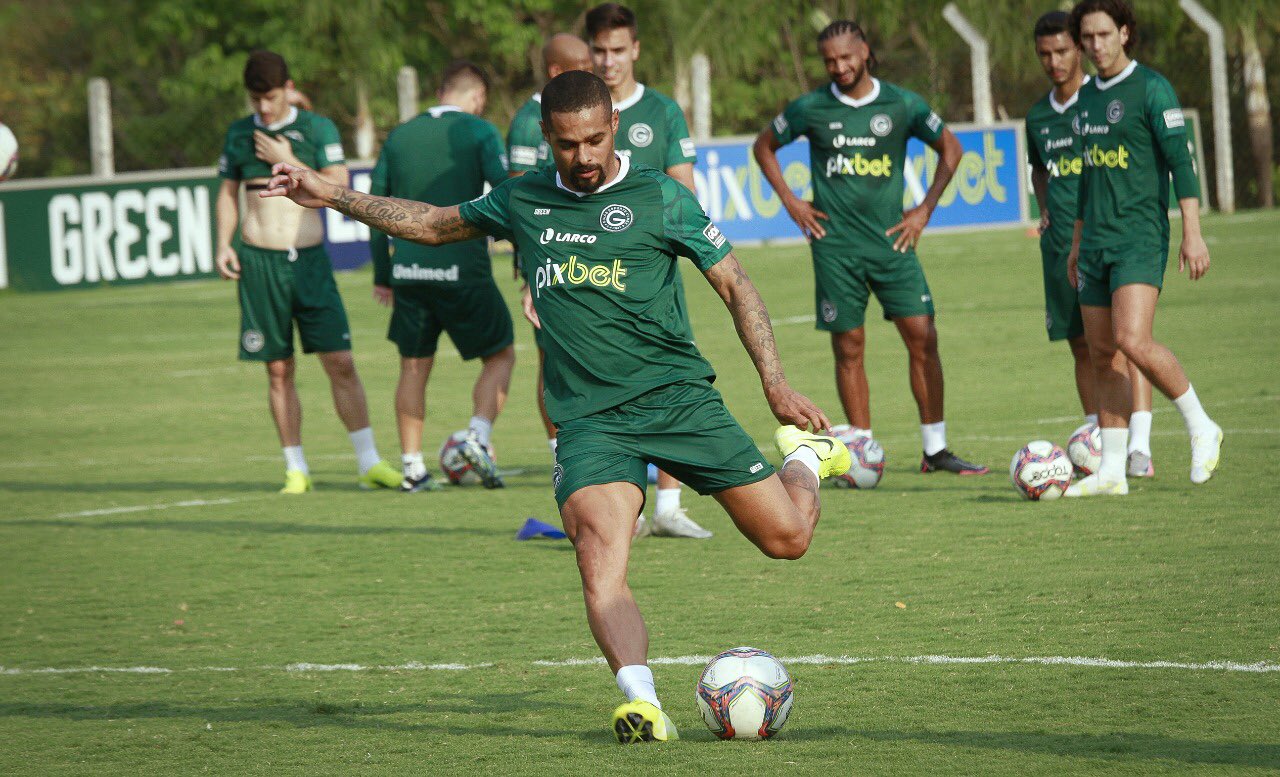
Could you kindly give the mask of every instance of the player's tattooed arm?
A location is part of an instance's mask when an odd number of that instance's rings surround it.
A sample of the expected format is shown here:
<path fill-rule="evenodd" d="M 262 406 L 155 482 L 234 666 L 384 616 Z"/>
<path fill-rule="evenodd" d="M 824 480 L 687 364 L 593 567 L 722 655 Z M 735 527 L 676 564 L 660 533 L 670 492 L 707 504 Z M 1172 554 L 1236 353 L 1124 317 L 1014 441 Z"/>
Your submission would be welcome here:
<path fill-rule="evenodd" d="M 775 416 L 784 424 L 793 424 L 803 428 L 826 429 L 831 425 L 825 414 L 808 399 L 790 387 L 785 376 L 766 306 L 757 289 L 734 255 L 730 254 L 703 273 L 725 303 L 733 319 L 738 335 L 759 373 L 766 397 Z"/>
<path fill-rule="evenodd" d="M 391 236 L 430 245 L 436 245 L 479 238 L 485 233 L 461 218 L 458 206 L 442 207 L 409 200 L 365 194 L 325 180 L 312 169 L 277 163 L 266 190 L 259 194 L 263 197 L 284 196 L 305 207 L 314 208 L 329 207 Z"/>

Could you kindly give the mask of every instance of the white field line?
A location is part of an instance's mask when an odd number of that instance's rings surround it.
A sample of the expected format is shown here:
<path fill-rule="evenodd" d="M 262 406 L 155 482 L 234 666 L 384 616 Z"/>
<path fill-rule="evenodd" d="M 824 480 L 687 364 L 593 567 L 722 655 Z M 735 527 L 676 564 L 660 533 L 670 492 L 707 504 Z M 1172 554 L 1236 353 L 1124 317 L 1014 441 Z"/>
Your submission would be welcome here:
<path fill-rule="evenodd" d="M 57 514 L 55 518 L 67 518 L 88 517 L 151 511 L 159 511 L 177 508 L 186 508 L 229 504 L 246 501 L 246 498 L 233 499 L 228 498 L 210 500 L 196 499 L 162 504 L 123 506 Z"/>
<path fill-rule="evenodd" d="M 924 665 L 990 665 L 994 664 L 1053 666 L 1120 669 L 1211 671 L 1258 674 L 1280 672 L 1280 664 L 1264 661 L 1249 663 L 1226 661 L 1186 662 L 1164 661 L 1131 661 L 1089 657 L 1053 656 L 1014 657 L 997 655 L 975 656 L 922 655 L 916 656 L 833 656 L 816 654 L 779 658 L 784 664 L 829 666 L 878 663 Z M 493 662 L 471 664 L 406 662 L 402 664 L 386 665 L 299 663 L 242 668 L 210 666 L 179 669 L 151 666 L 104 667 L 100 666 L 25 668 L 0 666 L 0 675 L 11 676 L 114 673 L 121 674 L 165 675 L 179 673 L 196 673 L 254 671 L 299 673 L 435 671 L 468 671 L 492 668 L 498 665 Z M 601 667 L 607 662 L 601 657 L 581 659 L 539 660 L 531 662 L 531 666 L 549 668 Z M 713 656 L 701 655 L 674 656 L 649 659 L 651 665 L 699 666 L 708 663 Z"/>

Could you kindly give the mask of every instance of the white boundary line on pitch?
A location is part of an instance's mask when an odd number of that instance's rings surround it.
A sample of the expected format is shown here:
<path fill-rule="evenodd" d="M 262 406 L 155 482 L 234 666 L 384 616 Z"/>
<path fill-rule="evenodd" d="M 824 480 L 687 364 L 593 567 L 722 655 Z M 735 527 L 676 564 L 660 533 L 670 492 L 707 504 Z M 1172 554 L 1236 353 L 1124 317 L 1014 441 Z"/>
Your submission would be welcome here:
<path fill-rule="evenodd" d="M 1280 672 L 1280 664 L 1264 661 L 1245 663 L 1228 661 L 1188 662 L 1162 661 L 1132 661 L 1085 657 L 1054 656 L 1038 657 L 921 655 L 917 656 L 832 656 L 817 654 L 779 658 L 786 665 L 848 665 L 878 663 L 923 665 L 988 665 L 993 664 L 1055 666 L 1123 669 L 1209 671 L 1258 674 Z M 152 666 L 110 667 L 97 666 L 28 668 L 0 667 L 0 675 L 125 674 L 162 675 L 167 674 L 254 671 L 281 671 L 289 673 L 439 671 L 468 671 L 496 667 L 494 662 L 472 664 L 407 662 L 403 664 L 385 665 L 294 663 L 281 666 L 259 666 L 246 669 L 214 666 L 179 669 Z M 602 666 L 607 664 L 602 657 L 584 659 L 534 660 L 531 666 L 547 668 L 570 668 Z M 695 666 L 707 664 L 713 656 L 688 655 L 675 657 L 658 657 L 649 659 L 649 664 Z"/>
<path fill-rule="evenodd" d="M 88 517 L 150 511 L 157 511 L 173 509 L 231 504 L 249 500 L 249 498 L 223 498 L 210 500 L 197 499 L 161 504 L 126 506 L 71 512 L 56 514 L 55 518 L 67 518 Z"/>

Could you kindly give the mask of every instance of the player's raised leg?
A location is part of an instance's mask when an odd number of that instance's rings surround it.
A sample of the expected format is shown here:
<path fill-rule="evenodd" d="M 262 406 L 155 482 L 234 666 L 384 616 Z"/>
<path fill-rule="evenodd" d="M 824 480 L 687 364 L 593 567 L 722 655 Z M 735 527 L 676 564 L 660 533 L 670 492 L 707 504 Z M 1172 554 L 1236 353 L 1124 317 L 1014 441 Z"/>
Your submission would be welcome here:
<path fill-rule="evenodd" d="M 401 475 L 379 456 L 370 424 L 366 397 L 350 350 L 319 353 L 319 358 L 329 379 L 335 408 L 348 433 L 355 452 L 359 474 L 359 484 L 364 488 L 394 488 L 400 486 Z"/>
<path fill-rule="evenodd" d="M 1131 392 L 1125 357 L 1118 347 L 1113 331 L 1112 308 L 1082 304 L 1081 309 L 1094 372 L 1095 389 L 1098 402 L 1102 457 L 1098 471 L 1071 485 L 1064 495 L 1070 497 L 1101 495 L 1124 495 L 1128 493 L 1126 474 L 1126 461 Z"/>

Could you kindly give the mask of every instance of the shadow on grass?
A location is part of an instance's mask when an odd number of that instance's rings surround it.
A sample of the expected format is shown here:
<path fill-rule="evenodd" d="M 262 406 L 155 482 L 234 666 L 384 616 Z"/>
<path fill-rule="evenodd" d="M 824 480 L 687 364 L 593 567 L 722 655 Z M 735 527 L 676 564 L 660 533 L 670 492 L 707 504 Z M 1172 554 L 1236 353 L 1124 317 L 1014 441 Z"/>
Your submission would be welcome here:
<path fill-rule="evenodd" d="M 0 522 L 0 526 L 26 526 L 107 530 L 147 529 L 233 535 L 254 534 L 315 535 L 346 535 L 359 536 L 382 535 L 447 535 L 514 536 L 515 529 L 484 528 L 471 526 L 376 526 L 308 524 L 269 520 L 140 520 L 60 519 L 20 519 Z"/>
<path fill-rule="evenodd" d="M 1023 732 L 947 731 L 901 731 L 803 727 L 782 733 L 783 738 L 793 741 L 827 740 L 841 738 L 858 738 L 887 743 L 909 742 L 958 747 L 1016 751 L 1064 756 L 1130 761 L 1138 760 L 1175 761 L 1185 763 L 1280 768 L 1280 744 L 1232 743 L 1182 739 L 1142 733 L 1070 734 Z"/>

